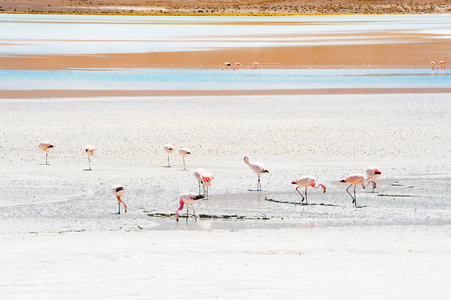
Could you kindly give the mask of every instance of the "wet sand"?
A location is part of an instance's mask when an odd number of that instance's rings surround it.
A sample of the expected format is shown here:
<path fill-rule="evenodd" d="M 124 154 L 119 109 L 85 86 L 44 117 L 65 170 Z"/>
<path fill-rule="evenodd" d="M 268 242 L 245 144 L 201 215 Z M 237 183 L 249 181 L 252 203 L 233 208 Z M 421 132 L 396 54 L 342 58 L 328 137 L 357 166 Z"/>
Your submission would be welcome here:
<path fill-rule="evenodd" d="M 373 88 L 320 88 L 316 89 L 292 89 L 274 90 L 270 89 L 252 90 L 0 90 L 0 99 L 40 99 L 59 98 L 108 97 L 167 97 L 174 96 L 181 97 L 204 96 L 239 96 L 272 95 L 341 95 L 345 94 L 349 95 L 360 94 L 404 94 L 419 93 L 424 94 L 451 93 L 451 88 L 385 88 L 381 89 Z"/>
<path fill-rule="evenodd" d="M 78 68 L 82 69 L 93 68 L 183 68 L 206 69 L 220 69 L 225 61 L 240 62 L 243 69 L 250 69 L 254 61 L 260 62 L 259 68 L 275 69 L 306 68 L 312 68 L 317 69 L 328 68 L 419 68 L 430 69 L 430 62 L 442 58 L 446 58 L 451 51 L 451 44 L 449 40 L 439 39 L 427 39 L 423 37 L 413 38 L 409 35 L 406 40 L 401 36 L 395 37 L 403 43 L 360 45 L 341 45 L 319 46 L 242 48 L 224 50 L 173 52 L 135 53 L 83 55 L 24 55 L 4 56 L 0 57 L 0 64 L 2 69 L 23 70 L 60 70 Z"/>

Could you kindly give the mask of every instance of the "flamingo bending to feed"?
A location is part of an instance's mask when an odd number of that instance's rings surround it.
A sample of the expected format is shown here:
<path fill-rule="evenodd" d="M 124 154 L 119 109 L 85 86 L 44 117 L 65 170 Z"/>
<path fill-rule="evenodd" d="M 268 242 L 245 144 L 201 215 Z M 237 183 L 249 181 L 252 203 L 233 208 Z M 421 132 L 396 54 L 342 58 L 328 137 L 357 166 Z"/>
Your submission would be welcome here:
<path fill-rule="evenodd" d="M 95 147 L 92 145 L 88 145 L 85 147 L 85 151 L 88 156 L 89 166 L 89 170 L 91 170 L 91 161 L 90 157 L 95 153 Z"/>
<path fill-rule="evenodd" d="M 258 62 L 254 62 L 252 66 L 252 70 L 254 69 L 258 69 L 257 68 L 259 64 Z"/>
<path fill-rule="evenodd" d="M 231 67 L 231 63 L 229 62 L 225 62 L 222 68 L 222 70 L 227 69 L 227 70 Z"/>
<path fill-rule="evenodd" d="M 239 70 L 241 66 L 241 64 L 237 62 L 237 63 L 234 64 L 234 66 L 233 70 Z"/>
<path fill-rule="evenodd" d="M 194 175 L 198 182 L 199 192 L 200 195 L 200 189 L 202 180 L 201 178 L 201 174 L 206 171 L 202 168 L 199 168 L 194 171 Z"/>
<path fill-rule="evenodd" d="M 355 174 L 357 175 L 351 175 L 341 180 L 340 182 L 345 182 L 350 183 L 350 185 L 346 190 L 353 200 L 353 202 L 351 202 L 357 206 L 356 199 L 356 185 L 361 184 L 363 188 L 364 188 L 372 182 L 373 188 L 376 188 L 376 183 L 373 179 L 369 179 L 365 185 L 365 180 L 364 176 L 360 174 Z M 349 188 L 354 185 L 354 196 L 349 192 Z"/>
<path fill-rule="evenodd" d="M 170 167 L 170 165 L 169 154 L 173 152 L 174 148 L 172 144 L 167 143 L 164 147 L 164 149 L 166 152 L 167 154 L 168 152 L 168 167 Z"/>
<path fill-rule="evenodd" d="M 432 70 L 435 70 L 435 62 L 431 62 L 430 65 L 431 63 Z"/>
<path fill-rule="evenodd" d="M 439 68 L 443 70 L 445 70 L 445 63 L 446 65 L 447 61 L 440 61 L 439 64 Z"/>
<path fill-rule="evenodd" d="M 113 187 L 113 194 L 117 197 L 118 203 L 118 207 L 119 209 L 118 214 L 120 214 L 120 204 L 123 203 L 124 207 L 125 213 L 127 213 L 127 206 L 126 202 L 121 199 L 122 194 L 123 196 L 124 191 L 124 187 L 121 185 L 117 185 Z"/>
<path fill-rule="evenodd" d="M 322 184 L 317 184 L 316 181 L 315 177 L 311 176 L 306 176 L 292 181 L 292 184 L 297 184 L 298 186 L 295 190 L 300 194 L 302 198 L 301 202 L 305 200 L 305 203 L 308 204 L 307 199 L 307 191 L 308 187 L 313 187 L 311 188 L 317 189 L 320 187 L 322 188 L 324 193 L 326 192 L 326 187 Z M 305 198 L 304 197 L 300 191 L 298 189 L 301 187 L 305 187 Z"/>
<path fill-rule="evenodd" d="M 181 147 L 178 151 L 179 155 L 182 156 L 183 160 L 184 169 L 185 171 L 185 157 L 187 157 L 191 154 L 192 154 L 191 150 L 190 150 L 187 148 Z"/>
<path fill-rule="evenodd" d="M 368 181 L 370 179 L 376 180 L 375 179 L 379 178 L 382 173 L 378 168 L 374 166 L 369 166 L 366 171 Z M 375 186 L 373 186 L 373 188 L 372 192 L 374 192 Z"/>
<path fill-rule="evenodd" d="M 176 221 L 178 221 L 179 215 L 179 211 L 183 209 L 185 204 L 187 205 L 187 214 L 186 218 L 188 221 L 188 209 L 189 205 L 191 205 L 193 212 L 195 218 L 197 219 L 193 205 L 195 203 L 204 198 L 204 196 L 202 195 L 198 195 L 194 193 L 190 192 L 189 192 L 181 195 L 180 194 L 179 200 L 180 206 L 176 211 Z"/>
<path fill-rule="evenodd" d="M 249 163 L 249 160 L 247 156 L 244 157 L 244 161 L 251 169 L 251 170 L 255 172 L 258 176 L 257 191 L 261 191 L 261 187 L 260 174 L 265 173 L 269 173 L 269 172 L 265 166 L 261 163 L 257 162 L 253 163 Z"/>
<path fill-rule="evenodd" d="M 204 192 L 206 189 L 206 198 L 208 201 L 209 193 L 209 188 L 211 185 L 214 178 L 211 174 L 211 173 L 203 171 L 205 172 L 201 173 L 201 182 L 204 188 Z"/>
<path fill-rule="evenodd" d="M 48 165 L 48 151 L 54 148 L 54 145 L 47 141 L 43 141 L 39 144 L 39 148 L 44 151 L 45 151 L 46 155 L 46 163 L 44 164 Z"/>

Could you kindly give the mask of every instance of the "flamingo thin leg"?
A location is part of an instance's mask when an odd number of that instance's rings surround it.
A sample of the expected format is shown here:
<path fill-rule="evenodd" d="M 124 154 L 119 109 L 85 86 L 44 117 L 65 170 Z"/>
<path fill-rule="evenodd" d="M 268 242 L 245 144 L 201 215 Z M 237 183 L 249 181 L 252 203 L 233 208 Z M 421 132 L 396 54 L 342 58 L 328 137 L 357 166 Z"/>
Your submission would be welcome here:
<path fill-rule="evenodd" d="M 191 205 L 194 215 L 194 216 L 197 222 L 197 216 L 194 209 L 193 205 Z"/>
<path fill-rule="evenodd" d="M 303 202 L 305 198 L 304 197 L 300 191 L 298 190 L 300 187 L 299 185 L 296 189 L 296 190 L 300 195 L 302 198 L 301 202 Z"/>
<path fill-rule="evenodd" d="M 352 203 L 356 205 L 355 192 L 355 184 L 354 187 L 354 196 L 349 192 L 349 188 L 353 185 L 351 184 L 346 190 L 351 197 L 353 201 Z"/>

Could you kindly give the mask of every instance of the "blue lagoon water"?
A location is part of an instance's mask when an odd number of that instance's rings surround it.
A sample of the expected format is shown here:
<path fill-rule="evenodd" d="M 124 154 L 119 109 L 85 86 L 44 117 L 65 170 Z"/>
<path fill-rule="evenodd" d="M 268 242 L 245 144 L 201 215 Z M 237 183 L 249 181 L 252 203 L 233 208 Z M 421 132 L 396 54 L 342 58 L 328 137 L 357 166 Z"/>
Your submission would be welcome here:
<path fill-rule="evenodd" d="M 102 69 L 98 70 L 37 71 L 0 70 L 0 90 L 38 90 L 57 89 L 87 90 L 220 90 L 285 89 L 365 88 L 451 88 L 451 72 L 442 70 L 433 72 L 422 69 L 268 69 L 227 71 L 215 70 L 167 69 Z"/>

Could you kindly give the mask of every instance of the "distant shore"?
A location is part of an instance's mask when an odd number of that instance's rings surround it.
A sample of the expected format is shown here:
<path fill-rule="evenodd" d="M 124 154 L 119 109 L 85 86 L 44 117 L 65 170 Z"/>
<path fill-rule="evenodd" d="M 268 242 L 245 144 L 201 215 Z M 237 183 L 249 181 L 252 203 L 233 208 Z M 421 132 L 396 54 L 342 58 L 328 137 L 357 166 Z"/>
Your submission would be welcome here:
<path fill-rule="evenodd" d="M 268 1 L 246 0 L 240 1 L 232 0 L 227 2 L 210 0 L 202 1 L 190 1 L 170 0 L 163 3 L 159 1 L 133 0 L 125 4 L 118 0 L 89 2 L 62 0 L 37 0 L 32 2 L 25 0 L 0 0 L 0 13 L 47 13 L 70 14 L 115 14 L 138 15 L 171 15 L 222 16 L 249 16 L 253 15 L 260 16 L 304 15 L 359 14 L 436 14 L 451 13 L 451 1 L 417 0 L 416 2 L 387 0 L 383 1 L 366 1 L 352 0 L 345 3 L 338 1 L 324 1 L 320 0 L 310 1 L 305 0 L 297 1 L 290 0 Z"/>

